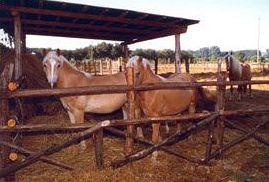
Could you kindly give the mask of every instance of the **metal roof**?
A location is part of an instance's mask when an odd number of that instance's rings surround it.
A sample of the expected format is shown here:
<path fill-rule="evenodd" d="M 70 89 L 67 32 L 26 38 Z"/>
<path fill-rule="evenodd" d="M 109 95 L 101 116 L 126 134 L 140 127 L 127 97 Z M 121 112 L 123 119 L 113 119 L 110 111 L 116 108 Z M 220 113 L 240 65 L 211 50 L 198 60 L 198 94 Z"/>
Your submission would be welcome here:
<path fill-rule="evenodd" d="M 22 28 L 25 34 L 55 36 L 70 37 L 121 41 L 125 44 L 131 44 L 137 42 L 153 39 L 186 32 L 188 26 L 199 22 L 198 20 L 194 20 L 146 13 L 127 10 L 93 6 L 55 1 L 35 0 L 1 0 L 0 5 L 0 27 L 4 28 L 7 32 L 12 34 L 13 30 L 13 19 L 12 12 L 18 12 L 21 14 Z"/>

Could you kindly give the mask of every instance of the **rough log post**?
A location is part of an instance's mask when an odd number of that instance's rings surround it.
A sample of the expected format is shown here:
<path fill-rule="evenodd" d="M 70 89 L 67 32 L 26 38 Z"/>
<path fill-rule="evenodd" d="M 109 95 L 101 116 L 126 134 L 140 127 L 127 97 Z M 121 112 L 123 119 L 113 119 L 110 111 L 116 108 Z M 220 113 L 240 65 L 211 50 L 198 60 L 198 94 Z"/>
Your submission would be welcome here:
<path fill-rule="evenodd" d="M 175 73 L 181 73 L 181 55 L 180 40 L 180 34 L 176 34 L 175 37 Z"/>
<path fill-rule="evenodd" d="M 93 60 L 94 68 L 94 75 L 96 76 L 97 75 L 96 62 L 97 61 Z"/>
<path fill-rule="evenodd" d="M 27 49 L 26 48 L 26 35 L 25 32 L 24 34 L 22 30 L 22 52 L 25 53 L 26 53 Z"/>
<path fill-rule="evenodd" d="M 155 61 L 155 74 L 158 74 L 158 58 L 156 58 Z"/>
<path fill-rule="evenodd" d="M 186 73 L 190 73 L 190 57 L 189 59 L 185 59 L 185 65 Z"/>
<path fill-rule="evenodd" d="M 128 45 L 123 45 L 124 56 L 123 65 L 124 70 L 126 70 L 126 65 L 128 61 L 129 57 Z"/>
<path fill-rule="evenodd" d="M 22 48 L 21 41 L 22 40 L 21 37 L 22 33 L 21 32 L 21 20 L 19 12 L 15 11 L 13 11 L 12 14 L 14 17 L 14 34 L 15 42 L 14 40 L 15 46 L 15 57 L 14 72 L 15 80 L 18 80 L 19 78 L 22 74 L 22 69 L 21 52 L 21 46 Z"/>
<path fill-rule="evenodd" d="M 225 92 L 226 86 L 220 86 L 218 87 L 217 88 L 217 101 L 216 108 L 215 108 L 217 112 L 219 112 L 224 111 L 225 105 Z M 225 125 L 224 120 L 220 118 L 225 116 L 220 116 L 217 120 L 217 143 L 219 146 L 219 150 L 222 150 L 223 146 L 223 141 Z M 226 81 L 226 77 L 221 72 L 221 60 L 222 62 L 221 58 L 218 62 L 218 72 L 217 81 L 220 82 L 224 83 Z"/>
<path fill-rule="evenodd" d="M 8 100 L 6 99 L 0 99 L 0 126 L 3 126 L 7 124 L 9 108 L 8 105 Z M 10 148 L 2 145 L 0 145 L 0 171 L 11 163 L 11 162 L 9 159 Z M 9 76 L 9 69 L 10 69 L 9 65 L 6 65 L 4 69 L 2 74 L 0 76 L 0 89 L 7 89 L 7 84 L 10 79 L 8 78 Z M 15 173 L 11 173 L 2 178 L 0 176 L 0 181 L 15 181 Z M 8 142 L 11 141 L 10 134 L 1 134 L 0 136 L 1 140 Z"/>
<path fill-rule="evenodd" d="M 103 68 L 102 59 L 100 59 L 100 65 L 99 66 L 100 70 L 100 74 L 103 75 Z"/>
<path fill-rule="evenodd" d="M 126 153 L 128 154 L 132 153 L 133 149 L 133 145 L 134 141 L 133 142 L 134 129 L 134 125 L 128 125 L 127 128 L 126 149 Z M 134 91 L 128 91 L 127 94 L 129 110 L 128 113 L 128 119 L 134 119 L 135 117 L 135 95 Z M 131 88 L 134 86 L 134 75 L 133 68 L 127 68 L 126 78 L 127 80 L 127 86 Z"/>
<path fill-rule="evenodd" d="M 120 57 L 119 62 L 119 72 L 122 72 L 122 59 Z"/>
<path fill-rule="evenodd" d="M 95 152 L 96 164 L 98 169 L 102 169 L 104 168 L 103 151 L 103 129 L 101 129 L 98 131 L 94 134 L 93 133 L 93 138 L 95 146 Z"/>
<path fill-rule="evenodd" d="M 206 164 L 209 160 L 210 154 L 211 156 L 212 146 L 213 138 L 214 134 L 214 130 L 215 120 L 212 120 L 209 126 L 208 127 L 208 139 L 206 149 L 204 162 L 205 160 Z"/>
<path fill-rule="evenodd" d="M 113 74 L 113 69 L 112 71 L 113 68 L 112 63 L 112 59 L 109 59 L 109 73 L 110 75 Z"/>

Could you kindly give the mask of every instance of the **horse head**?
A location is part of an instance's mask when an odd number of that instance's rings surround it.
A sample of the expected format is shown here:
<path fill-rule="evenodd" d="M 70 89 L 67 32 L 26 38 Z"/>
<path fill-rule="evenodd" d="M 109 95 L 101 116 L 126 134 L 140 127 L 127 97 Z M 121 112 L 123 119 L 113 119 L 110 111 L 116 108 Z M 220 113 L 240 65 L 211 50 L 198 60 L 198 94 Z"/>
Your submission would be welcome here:
<path fill-rule="evenodd" d="M 141 84 L 146 77 L 148 73 L 148 70 L 150 70 L 150 65 L 148 60 L 139 56 L 135 56 L 131 57 L 126 65 L 126 67 L 133 67 L 134 69 L 134 73 L 135 79 L 134 77 L 135 83 L 135 85 L 137 85 Z"/>
<path fill-rule="evenodd" d="M 55 51 L 48 51 L 44 49 L 42 52 L 43 56 L 44 56 L 43 61 L 43 67 L 44 71 L 46 74 L 47 79 L 51 86 L 52 89 L 54 85 L 57 82 L 59 71 L 63 65 L 63 60 L 59 49 L 58 49 Z"/>
<path fill-rule="evenodd" d="M 232 65 L 231 65 L 233 61 L 233 55 L 232 57 L 231 53 L 229 53 L 224 57 L 226 64 L 226 70 L 229 71 L 231 70 Z"/>

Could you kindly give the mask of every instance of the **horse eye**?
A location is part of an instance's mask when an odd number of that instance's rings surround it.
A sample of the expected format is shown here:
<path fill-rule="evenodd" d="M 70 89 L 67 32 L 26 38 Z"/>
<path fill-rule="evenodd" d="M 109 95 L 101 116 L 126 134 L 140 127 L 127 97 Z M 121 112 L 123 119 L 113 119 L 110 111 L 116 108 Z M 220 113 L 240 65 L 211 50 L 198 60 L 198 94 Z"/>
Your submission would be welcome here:
<path fill-rule="evenodd" d="M 43 67 L 46 68 L 47 67 L 46 64 L 43 64 Z"/>
<path fill-rule="evenodd" d="M 60 68 L 60 64 L 59 65 L 58 63 L 57 68 Z"/>
<path fill-rule="evenodd" d="M 136 77 L 137 77 L 141 74 L 140 73 L 141 72 L 136 73 Z"/>

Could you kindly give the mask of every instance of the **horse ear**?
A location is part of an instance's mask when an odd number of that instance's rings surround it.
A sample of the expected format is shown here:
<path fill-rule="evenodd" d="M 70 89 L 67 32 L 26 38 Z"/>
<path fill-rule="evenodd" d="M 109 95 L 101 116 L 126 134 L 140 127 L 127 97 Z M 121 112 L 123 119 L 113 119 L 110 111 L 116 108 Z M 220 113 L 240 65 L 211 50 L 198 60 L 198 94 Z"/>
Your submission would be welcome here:
<path fill-rule="evenodd" d="M 139 65 L 140 64 L 142 63 L 142 58 L 143 57 L 139 56 L 137 61 Z"/>
<path fill-rule="evenodd" d="M 45 49 L 43 49 L 42 51 L 42 55 L 44 58 L 47 54 L 49 52 Z"/>
<path fill-rule="evenodd" d="M 56 52 L 59 57 L 61 53 L 60 49 L 57 49 Z"/>

